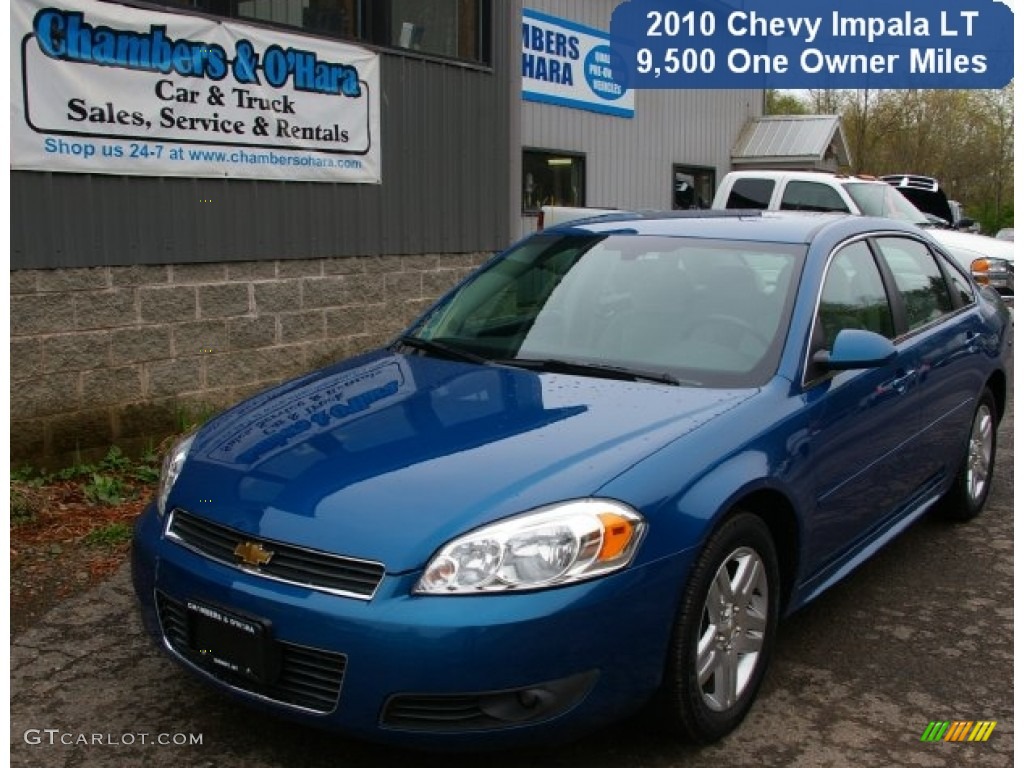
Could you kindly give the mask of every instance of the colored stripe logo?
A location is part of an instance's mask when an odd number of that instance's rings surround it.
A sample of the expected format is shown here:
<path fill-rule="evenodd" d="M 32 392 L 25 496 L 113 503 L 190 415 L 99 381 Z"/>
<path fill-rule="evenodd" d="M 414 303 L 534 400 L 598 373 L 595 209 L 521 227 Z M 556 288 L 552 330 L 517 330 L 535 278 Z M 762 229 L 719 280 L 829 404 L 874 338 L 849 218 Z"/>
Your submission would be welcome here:
<path fill-rule="evenodd" d="M 934 721 L 929 723 L 921 737 L 921 742 L 936 742 L 940 741 L 957 742 L 969 741 L 974 742 L 980 742 L 987 741 L 991 735 L 996 725 L 996 721 Z"/>

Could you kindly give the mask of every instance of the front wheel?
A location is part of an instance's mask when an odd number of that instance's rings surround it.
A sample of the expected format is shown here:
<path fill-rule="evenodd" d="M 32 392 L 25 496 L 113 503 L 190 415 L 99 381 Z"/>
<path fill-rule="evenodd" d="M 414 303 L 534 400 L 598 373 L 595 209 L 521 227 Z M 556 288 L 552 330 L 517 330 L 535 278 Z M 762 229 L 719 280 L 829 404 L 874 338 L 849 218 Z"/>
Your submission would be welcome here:
<path fill-rule="evenodd" d="M 953 485 L 940 502 L 938 510 L 946 518 L 959 521 L 967 521 L 977 516 L 984 507 L 990 491 L 995 462 L 997 426 L 995 400 L 990 390 L 985 389 L 975 410 L 967 445 L 958 473 Z"/>
<path fill-rule="evenodd" d="M 670 648 L 664 692 L 665 711 L 673 730 L 696 742 L 707 743 L 723 737 L 739 724 L 752 704 L 767 667 L 774 640 L 780 601 L 780 583 L 776 552 L 771 533 L 761 519 L 751 513 L 739 513 L 729 518 L 712 536 L 695 565 L 680 608 Z"/>

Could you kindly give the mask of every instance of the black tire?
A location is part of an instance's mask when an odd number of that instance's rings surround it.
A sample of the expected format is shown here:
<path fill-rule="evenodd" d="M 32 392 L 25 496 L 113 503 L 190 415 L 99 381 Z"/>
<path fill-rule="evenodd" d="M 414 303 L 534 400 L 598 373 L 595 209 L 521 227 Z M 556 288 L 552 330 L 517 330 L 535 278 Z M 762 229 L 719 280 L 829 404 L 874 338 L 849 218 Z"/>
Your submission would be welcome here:
<path fill-rule="evenodd" d="M 998 415 L 994 397 L 987 387 L 982 393 L 972 419 L 962 460 L 952 487 L 945 494 L 937 506 L 937 512 L 946 519 L 957 521 L 968 521 L 981 513 L 987 501 L 991 488 L 996 455 Z"/>
<path fill-rule="evenodd" d="M 741 722 L 752 704 L 766 671 L 774 642 L 780 603 L 780 579 L 775 545 L 770 531 L 760 518 L 750 513 L 738 512 L 727 519 L 713 534 L 696 562 L 682 600 L 671 641 L 661 702 L 664 718 L 674 734 L 693 742 L 706 743 L 722 738 Z M 742 580 L 741 568 L 748 569 L 760 563 L 761 574 L 748 572 L 750 590 L 729 591 Z M 698 668 L 698 654 L 710 669 L 702 681 Z M 711 625 L 710 604 L 718 607 L 717 625 Z M 730 589 L 723 589 L 719 573 L 724 571 Z M 731 695 L 728 669 L 734 665 L 735 669 Z M 752 649 L 743 654 L 741 647 Z"/>

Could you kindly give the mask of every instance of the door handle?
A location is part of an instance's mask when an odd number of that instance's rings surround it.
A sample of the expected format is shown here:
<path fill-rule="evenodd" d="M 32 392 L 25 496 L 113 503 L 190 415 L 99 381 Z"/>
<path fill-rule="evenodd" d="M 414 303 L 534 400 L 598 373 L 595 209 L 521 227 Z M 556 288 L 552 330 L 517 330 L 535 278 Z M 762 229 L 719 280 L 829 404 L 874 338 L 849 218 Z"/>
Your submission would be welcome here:
<path fill-rule="evenodd" d="M 917 369 L 912 369 L 892 380 L 891 385 L 892 389 L 896 390 L 899 394 L 903 394 L 916 377 L 918 373 Z"/>
<path fill-rule="evenodd" d="M 979 345 L 983 335 L 979 332 L 966 334 L 964 344 L 967 351 L 972 353 L 978 351 Z"/>

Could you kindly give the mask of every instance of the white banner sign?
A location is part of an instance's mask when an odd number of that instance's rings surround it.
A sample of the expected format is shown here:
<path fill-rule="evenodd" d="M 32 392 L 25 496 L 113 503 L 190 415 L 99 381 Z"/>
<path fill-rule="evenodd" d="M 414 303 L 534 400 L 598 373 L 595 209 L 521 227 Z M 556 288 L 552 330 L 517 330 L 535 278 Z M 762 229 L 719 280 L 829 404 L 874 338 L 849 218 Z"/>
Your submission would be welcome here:
<path fill-rule="evenodd" d="M 524 100 L 570 107 L 630 118 L 634 116 L 634 92 L 629 85 L 613 77 L 612 62 L 613 53 L 608 33 L 573 22 L 524 8 L 522 28 L 522 76 Z M 623 74 L 627 68 L 620 66 L 615 71 Z"/>
<path fill-rule="evenodd" d="M 363 48 L 229 22 L 139 9 L 91 0 L 14 0 L 12 10 L 11 169 L 160 176 L 227 177 L 366 183 L 380 183 L 379 55 Z"/>

